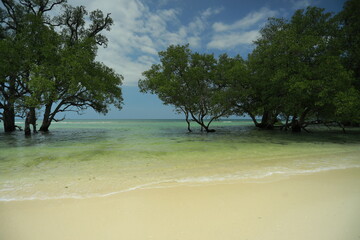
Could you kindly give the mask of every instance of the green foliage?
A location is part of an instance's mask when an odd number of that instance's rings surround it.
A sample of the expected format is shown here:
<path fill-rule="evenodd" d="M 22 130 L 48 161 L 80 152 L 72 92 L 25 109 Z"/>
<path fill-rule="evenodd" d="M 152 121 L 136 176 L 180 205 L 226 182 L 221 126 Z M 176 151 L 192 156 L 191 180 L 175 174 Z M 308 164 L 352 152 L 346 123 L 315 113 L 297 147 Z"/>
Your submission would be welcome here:
<path fill-rule="evenodd" d="M 340 22 L 341 27 L 339 37 L 341 44 L 341 49 L 344 51 L 342 56 L 346 67 L 354 72 L 355 80 L 354 84 L 358 91 L 360 88 L 360 13 L 359 15 L 360 7 L 360 1 L 356 0 L 347 0 L 344 5 L 343 11 L 339 13 L 338 18 Z"/>
<path fill-rule="evenodd" d="M 231 57 L 223 53 L 217 59 L 211 54 L 203 54 L 191 51 L 188 45 L 169 46 L 166 51 L 159 52 L 160 62 L 143 73 L 144 78 L 138 83 L 141 92 L 155 94 L 167 105 L 172 105 L 178 113 L 184 113 L 190 130 L 190 119 L 209 132 L 211 122 L 223 116 L 248 114 L 258 127 L 269 128 L 280 125 L 279 120 L 286 120 L 282 127 L 298 130 L 313 122 L 325 122 L 360 123 L 360 29 L 359 0 L 348 0 L 344 5 L 344 10 L 335 16 L 321 8 L 313 7 L 297 10 L 289 20 L 275 18 L 271 18 L 260 32 L 261 36 L 255 42 L 255 48 L 246 61 L 239 56 Z M 109 30 L 114 23 L 109 14 L 105 16 L 99 9 L 89 13 L 83 6 L 74 7 L 66 4 L 66 0 L 39 1 L 35 0 L 14 1 L 2 0 L 3 5 L 0 9 L 0 92 L 0 119 L 14 119 L 14 110 L 20 115 L 28 109 L 44 108 L 44 120 L 42 129 L 46 131 L 58 112 L 70 111 L 81 111 L 89 107 L 100 113 L 106 114 L 111 103 L 121 110 L 123 99 L 121 89 L 123 77 L 110 68 L 95 60 L 99 46 L 107 46 L 108 40 L 102 33 Z M 62 7 L 61 14 L 48 13 L 57 7 Z M 261 115 L 261 123 L 255 118 Z"/>
<path fill-rule="evenodd" d="M 335 98 L 336 113 L 336 119 L 339 121 L 347 123 L 359 123 L 360 121 L 360 115 L 359 111 L 360 107 L 360 92 L 353 88 L 350 88 L 349 90 L 342 92 L 338 93 Z"/>
<path fill-rule="evenodd" d="M 219 56 L 218 63 L 216 67 L 216 75 L 215 79 L 218 85 L 223 87 L 223 91 L 217 96 L 218 101 L 222 103 L 222 105 L 232 110 L 236 114 L 241 115 L 245 113 L 245 108 L 247 108 L 247 101 L 252 91 L 250 84 L 250 74 L 249 69 L 247 64 L 239 55 L 233 58 L 229 57 L 226 53 Z"/>
<path fill-rule="evenodd" d="M 253 85 L 256 95 L 252 97 L 256 102 L 254 112 L 258 114 L 257 106 L 273 113 L 273 118 L 280 114 L 287 116 L 293 116 L 295 121 L 299 116 L 303 125 L 306 118 L 318 119 L 322 117 L 324 121 L 334 116 L 335 112 L 334 96 L 338 93 L 347 90 L 351 85 L 351 76 L 346 68 L 342 65 L 340 55 L 334 49 L 336 33 L 338 26 L 331 14 L 325 13 L 323 9 L 313 7 L 309 7 L 305 10 L 297 10 L 289 22 L 282 19 L 271 19 L 262 31 L 262 35 L 256 43 L 256 48 L 249 57 L 249 62 L 255 81 Z"/>
<path fill-rule="evenodd" d="M 164 52 L 159 52 L 161 64 L 153 65 L 150 70 L 144 72 L 145 79 L 138 82 L 141 91 L 156 94 L 166 104 L 174 105 L 179 112 L 184 112 L 186 116 L 191 115 L 194 121 L 201 123 L 200 119 L 204 112 L 212 116 L 225 116 L 231 113 L 239 115 L 248 114 L 258 127 L 271 128 L 275 126 L 290 127 L 297 132 L 312 122 L 330 122 L 334 121 L 343 122 L 359 121 L 359 79 L 357 74 L 359 57 L 359 26 L 358 1 L 349 0 L 345 5 L 344 11 L 337 16 L 315 7 L 297 10 L 289 20 L 273 18 L 269 19 L 267 25 L 262 29 L 260 38 L 255 41 L 256 47 L 245 62 L 240 56 L 232 58 L 223 53 L 217 61 L 212 55 L 192 53 L 187 46 L 171 46 Z M 262 118 L 260 123 L 255 117 L 260 115 Z M 285 125 L 281 125 L 278 120 L 285 120 Z M 196 118 L 197 113 L 200 117 Z"/>
<path fill-rule="evenodd" d="M 212 54 L 206 54 L 192 53 L 188 45 L 182 46 L 169 46 L 168 49 L 159 53 L 160 60 L 161 64 L 154 64 L 151 69 L 143 73 L 144 79 L 139 80 L 139 87 L 141 92 L 155 94 L 167 105 L 173 105 L 177 112 L 183 112 L 188 120 L 189 117 L 207 131 L 211 131 L 209 127 L 212 121 L 230 113 L 230 108 L 224 104 L 221 98 L 225 90 L 221 85 L 221 81 L 219 81 L 219 66 L 217 61 Z M 206 118 L 208 121 L 206 124 Z"/>
<path fill-rule="evenodd" d="M 109 15 L 105 15 L 99 10 L 94 11 L 89 14 L 83 6 L 75 7 L 65 4 L 66 0 L 42 1 L 3 1 L 4 6 L 0 12 L 1 25 L 0 32 L 0 54 L 5 57 L 1 59 L 0 86 L 0 109 L 11 100 L 12 108 L 17 108 L 20 114 L 30 108 L 46 106 L 43 123 L 45 132 L 54 119 L 57 113 L 67 111 L 81 111 L 89 107 L 100 113 L 106 114 L 110 104 L 114 104 L 120 110 L 122 106 L 122 97 L 121 86 L 123 77 L 100 62 L 95 61 L 98 45 L 107 45 L 107 38 L 100 33 L 105 30 L 109 30 L 113 22 Z M 57 7 L 62 7 L 63 11 L 60 15 L 52 17 L 48 13 Z M 86 22 L 90 22 L 89 27 L 86 26 Z"/>

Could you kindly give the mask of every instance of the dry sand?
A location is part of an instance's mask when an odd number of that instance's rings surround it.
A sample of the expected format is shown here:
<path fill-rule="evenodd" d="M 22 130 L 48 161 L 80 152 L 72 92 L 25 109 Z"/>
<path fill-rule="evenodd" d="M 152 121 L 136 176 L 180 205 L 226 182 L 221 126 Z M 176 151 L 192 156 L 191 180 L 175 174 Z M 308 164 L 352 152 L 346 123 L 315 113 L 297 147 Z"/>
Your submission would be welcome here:
<path fill-rule="evenodd" d="M 261 183 L 251 183 L 237 182 L 229 184 L 223 183 L 199 186 L 179 186 L 170 188 L 142 189 L 106 197 L 79 200 L 73 199 L 0 202 L 0 240 L 7 240 L 108 240 L 143 240 L 147 239 L 166 240 L 257 240 L 353 240 L 360 239 L 360 169 L 349 169 L 295 176 L 285 179 Z"/>

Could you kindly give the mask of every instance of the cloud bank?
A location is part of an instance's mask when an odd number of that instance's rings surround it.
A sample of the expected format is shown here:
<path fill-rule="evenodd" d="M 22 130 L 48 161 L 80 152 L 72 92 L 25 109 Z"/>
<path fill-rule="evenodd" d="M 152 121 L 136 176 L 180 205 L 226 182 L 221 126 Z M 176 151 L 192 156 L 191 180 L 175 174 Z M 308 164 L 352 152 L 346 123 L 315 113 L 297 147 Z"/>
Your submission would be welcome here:
<path fill-rule="evenodd" d="M 228 49 L 232 49 L 240 45 L 246 45 L 250 44 L 259 37 L 259 31 L 269 17 L 273 17 L 277 15 L 277 11 L 271 10 L 267 8 L 262 8 L 257 11 L 251 12 L 247 15 L 241 19 L 234 22 L 235 23 L 228 24 L 221 22 L 217 22 L 212 25 L 214 32 L 211 41 L 207 45 L 208 48 L 212 48 L 224 50 Z"/>
<path fill-rule="evenodd" d="M 212 21 L 214 16 L 222 13 L 225 9 L 220 6 L 217 8 L 210 7 L 199 11 L 187 18 L 185 24 L 182 18 L 185 14 L 182 9 L 174 7 L 166 7 L 176 0 L 156 0 L 160 1 L 162 8 L 151 8 L 141 0 L 108 0 L 104 1 L 88 0 L 77 0 L 76 4 L 85 6 L 89 11 L 99 9 L 106 13 L 110 13 L 114 21 L 114 24 L 110 32 L 103 33 L 109 38 L 109 43 L 107 48 L 99 48 L 98 57 L 97 59 L 124 76 L 124 85 L 131 86 L 137 85 L 138 80 L 142 77 L 141 73 L 150 68 L 151 65 L 158 62 L 157 52 L 164 50 L 171 44 L 184 44 L 189 43 L 191 48 L 201 51 L 208 50 L 208 51 L 233 49 L 237 47 L 248 46 L 259 36 L 259 28 L 266 22 L 267 18 L 276 15 L 277 12 L 267 8 L 262 8 L 257 11 L 253 11 L 244 17 L 232 23 L 216 22 Z"/>

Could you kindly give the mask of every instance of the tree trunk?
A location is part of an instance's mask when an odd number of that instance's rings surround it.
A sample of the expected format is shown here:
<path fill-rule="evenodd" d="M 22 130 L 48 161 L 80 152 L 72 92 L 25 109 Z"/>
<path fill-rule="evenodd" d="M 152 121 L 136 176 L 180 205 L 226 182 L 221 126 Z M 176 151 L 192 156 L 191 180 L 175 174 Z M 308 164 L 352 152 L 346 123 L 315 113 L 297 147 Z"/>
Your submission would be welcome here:
<path fill-rule="evenodd" d="M 4 131 L 7 132 L 12 132 L 16 130 L 15 119 L 15 112 L 14 107 L 12 104 L 8 104 L 4 107 L 3 114 L 3 119 Z"/>
<path fill-rule="evenodd" d="M 308 108 L 306 108 L 300 117 L 300 124 L 302 127 L 305 123 L 305 120 L 307 115 L 310 111 L 310 109 Z"/>
<path fill-rule="evenodd" d="M 9 83 L 8 91 L 5 95 L 4 93 L 5 102 L 3 110 L 4 132 L 12 132 L 16 130 L 15 119 L 15 110 L 14 101 L 16 98 L 16 94 L 15 85 L 16 77 L 14 76 L 10 76 Z"/>
<path fill-rule="evenodd" d="M 307 107 L 301 115 L 298 121 L 297 116 L 298 115 L 294 115 L 293 119 L 291 124 L 292 132 L 301 132 L 301 129 L 307 130 L 304 128 L 305 120 L 307 115 L 310 111 L 309 107 L 308 109 Z"/>
<path fill-rule="evenodd" d="M 30 136 L 31 134 L 30 124 L 31 122 L 31 114 L 29 111 L 26 115 L 25 122 L 25 129 L 24 127 L 25 136 Z"/>
<path fill-rule="evenodd" d="M 206 115 L 200 116 L 200 114 L 198 120 L 191 111 L 189 111 L 193 120 L 201 126 L 201 132 L 203 132 L 204 128 L 206 132 L 215 132 L 215 130 L 213 129 L 209 129 L 209 127 L 211 123 L 213 120 L 218 118 L 219 116 L 215 118 L 215 117 L 210 120 L 207 126 L 204 122 L 204 116 Z"/>
<path fill-rule="evenodd" d="M 215 132 L 217 130 L 213 129 L 206 128 L 206 132 L 209 132 L 207 133 L 211 132 Z"/>
<path fill-rule="evenodd" d="M 50 126 L 52 121 L 52 119 L 50 115 L 51 115 L 51 111 L 52 103 L 46 105 L 44 114 L 42 124 L 39 130 L 40 131 L 44 132 L 48 132 Z"/>
<path fill-rule="evenodd" d="M 264 111 L 260 125 L 261 128 L 266 128 L 267 126 L 267 124 L 269 120 L 269 113 L 268 111 Z"/>
<path fill-rule="evenodd" d="M 191 128 L 190 127 L 189 114 L 187 111 L 185 113 L 187 125 L 188 125 L 188 131 L 191 132 L 192 132 Z"/>
<path fill-rule="evenodd" d="M 39 130 L 40 131 L 44 132 L 48 132 L 49 130 L 49 126 L 50 128 L 51 122 L 49 121 L 45 121 L 43 120 L 42 124 Z"/>
<path fill-rule="evenodd" d="M 248 111 L 247 112 L 249 116 L 250 116 L 256 127 L 258 127 L 259 124 L 256 119 L 255 115 L 254 115 Z"/>
<path fill-rule="evenodd" d="M 30 120 L 29 118 L 30 122 L 29 122 L 33 127 L 33 131 L 34 133 L 38 132 L 36 130 L 36 124 L 37 126 L 36 121 L 37 121 L 35 107 L 31 107 L 30 110 Z"/>
<path fill-rule="evenodd" d="M 213 129 L 209 129 L 209 125 L 206 125 L 203 121 L 203 120 L 201 121 L 197 121 L 198 123 L 201 127 L 201 132 L 205 131 L 204 130 L 208 133 L 209 132 L 215 132 L 215 130 Z"/>
<path fill-rule="evenodd" d="M 289 120 L 289 116 L 286 116 L 285 129 L 286 132 L 288 129 Z"/>
<path fill-rule="evenodd" d="M 292 132 L 301 132 L 301 125 L 297 118 L 296 114 L 295 117 L 294 115 L 292 119 L 291 128 Z"/>
<path fill-rule="evenodd" d="M 292 132 L 301 132 L 301 125 L 300 125 L 298 120 L 294 120 L 293 122 L 292 120 L 292 128 L 291 126 Z"/>
<path fill-rule="evenodd" d="M 207 133 L 211 132 L 215 132 L 215 129 L 209 129 L 209 127 L 204 124 L 201 125 L 202 132 L 204 128 Z"/>
<path fill-rule="evenodd" d="M 255 126 L 264 129 L 273 129 L 274 123 L 274 117 L 271 111 L 264 110 L 263 115 L 261 121 L 261 123 L 259 123 Z"/>

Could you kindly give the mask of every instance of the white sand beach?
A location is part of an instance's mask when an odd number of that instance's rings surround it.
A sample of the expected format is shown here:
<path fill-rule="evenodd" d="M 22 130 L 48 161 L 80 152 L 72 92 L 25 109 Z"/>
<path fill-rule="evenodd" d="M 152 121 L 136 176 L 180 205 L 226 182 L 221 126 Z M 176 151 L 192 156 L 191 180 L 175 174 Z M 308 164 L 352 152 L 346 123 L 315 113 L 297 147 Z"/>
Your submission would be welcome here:
<path fill-rule="evenodd" d="M 293 176 L 280 180 L 274 178 L 261 183 L 233 182 L 194 186 L 182 186 L 136 190 L 111 196 L 83 199 L 33 200 L 0 202 L 0 239 L 13 240 L 76 240 L 115 239 L 138 240 L 148 239 L 167 240 L 183 239 L 190 240 L 246 239 L 251 240 L 304 240 L 351 240 L 360 239 L 360 168 L 330 171 Z"/>

